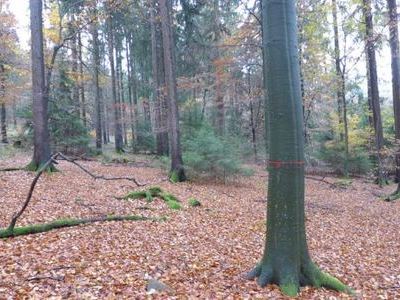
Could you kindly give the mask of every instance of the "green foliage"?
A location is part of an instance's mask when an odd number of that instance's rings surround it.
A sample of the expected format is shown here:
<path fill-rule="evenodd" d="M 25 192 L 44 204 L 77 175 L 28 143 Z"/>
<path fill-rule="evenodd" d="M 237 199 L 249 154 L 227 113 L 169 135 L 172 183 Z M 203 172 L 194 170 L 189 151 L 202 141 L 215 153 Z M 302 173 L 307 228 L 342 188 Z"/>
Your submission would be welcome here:
<path fill-rule="evenodd" d="M 182 207 L 178 198 L 172 194 L 167 192 L 164 192 L 160 187 L 154 186 L 156 187 L 150 187 L 149 189 L 141 191 L 136 191 L 130 192 L 121 199 L 123 199 L 127 200 L 128 199 L 146 199 L 148 203 L 149 202 L 153 202 L 153 198 L 157 197 L 163 200 L 167 204 L 169 208 L 176 210 L 180 210 Z"/>
<path fill-rule="evenodd" d="M 200 201 L 194 198 L 190 198 L 188 201 L 190 207 L 198 207 L 202 205 Z"/>
<path fill-rule="evenodd" d="M 170 209 L 177 210 L 181 210 L 182 208 L 181 204 L 178 202 L 173 200 L 170 200 L 166 201 L 167 204 Z"/>
<path fill-rule="evenodd" d="M 230 176 L 240 174 L 245 175 L 249 173 L 241 165 L 240 155 L 237 147 L 231 140 L 217 136 L 211 126 L 202 124 L 197 130 L 193 130 L 191 135 L 187 135 L 183 143 L 183 158 L 189 174 L 195 177 L 212 177 L 221 179 L 225 179 Z"/>
<path fill-rule="evenodd" d="M 155 138 L 151 128 L 151 124 L 146 121 L 142 121 L 144 122 L 139 122 L 137 128 L 136 127 L 137 133 L 137 138 L 135 143 L 134 141 L 132 146 L 135 152 L 154 152 L 155 146 Z"/>
<path fill-rule="evenodd" d="M 343 142 L 332 141 L 324 144 L 319 155 L 322 160 L 326 162 L 339 174 L 344 175 L 344 163 L 346 159 L 344 146 Z M 363 147 L 355 147 L 350 149 L 347 164 L 348 162 L 348 172 L 355 174 L 365 174 L 372 170 L 373 166 L 372 162 L 370 158 L 367 150 Z"/>

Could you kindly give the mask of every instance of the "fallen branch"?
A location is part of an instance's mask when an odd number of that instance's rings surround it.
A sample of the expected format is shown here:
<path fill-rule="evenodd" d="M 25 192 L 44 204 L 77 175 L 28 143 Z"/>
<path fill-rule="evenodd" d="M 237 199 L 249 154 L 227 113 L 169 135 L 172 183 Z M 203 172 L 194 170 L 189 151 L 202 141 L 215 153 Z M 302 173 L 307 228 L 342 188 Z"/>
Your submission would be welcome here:
<path fill-rule="evenodd" d="M 26 168 L 24 167 L 10 167 L 8 168 L 4 168 L 0 169 L 0 172 L 10 172 L 17 171 L 26 170 Z"/>
<path fill-rule="evenodd" d="M 32 197 L 33 192 L 36 185 L 40 177 L 48 168 L 52 163 L 57 164 L 57 158 L 60 157 L 65 160 L 77 166 L 87 174 L 89 174 L 92 178 L 96 179 L 107 180 L 127 180 L 132 181 L 138 186 L 144 186 L 144 184 L 137 183 L 136 179 L 127 177 L 106 177 L 102 175 L 101 176 L 95 175 L 73 160 L 65 156 L 61 153 L 57 153 L 52 155 L 48 161 L 39 169 L 35 177 L 32 182 L 26 199 L 22 207 L 18 212 L 14 214 L 11 220 L 10 224 L 7 229 L 10 233 L 14 233 L 14 228 L 18 219 L 23 213 L 26 209 Z"/>
<path fill-rule="evenodd" d="M 125 180 L 134 182 L 136 185 L 137 186 L 142 187 L 140 186 L 144 186 L 147 184 L 142 184 L 138 182 L 135 178 L 129 177 L 106 177 L 103 175 L 96 175 L 92 173 L 74 160 L 75 159 L 71 159 L 65 156 L 61 153 L 58 153 L 56 157 L 56 159 L 60 160 L 57 158 L 60 157 L 64 160 L 69 162 L 75 165 L 87 174 L 96 180 L 98 179 L 103 180 L 109 180 L 107 181 L 116 180 Z"/>
<path fill-rule="evenodd" d="M 128 215 L 126 216 L 105 216 L 89 218 L 77 219 L 62 219 L 54 221 L 49 223 L 30 225 L 21 227 L 17 227 L 10 230 L 10 228 L 0 230 L 0 237 L 1 239 L 24 235 L 40 233 L 46 232 L 55 229 L 76 226 L 86 224 L 99 222 L 122 221 L 133 221 L 156 220 L 161 220 L 159 219 L 133 215 Z"/>
<path fill-rule="evenodd" d="M 39 179 L 42 174 L 52 163 L 56 163 L 54 158 L 59 154 L 55 154 L 40 168 L 32 182 L 26 199 L 22 207 L 19 212 L 15 213 L 12 218 L 9 226 L 7 230 L 8 230 L 13 233 L 15 225 L 18 219 L 23 213 L 27 207 L 30 201 L 35 187 Z"/>
<path fill-rule="evenodd" d="M 62 276 L 52 277 L 54 276 L 37 276 L 33 277 L 27 278 L 27 281 L 33 281 L 42 280 L 49 279 L 47 280 L 63 281 L 64 279 L 64 277 Z"/>
<path fill-rule="evenodd" d="M 336 188 L 337 186 L 337 185 L 326 180 L 325 181 L 325 177 L 319 178 L 317 178 L 309 176 L 305 176 L 306 179 L 308 179 L 316 181 L 322 182 L 329 185 L 333 188 Z"/>

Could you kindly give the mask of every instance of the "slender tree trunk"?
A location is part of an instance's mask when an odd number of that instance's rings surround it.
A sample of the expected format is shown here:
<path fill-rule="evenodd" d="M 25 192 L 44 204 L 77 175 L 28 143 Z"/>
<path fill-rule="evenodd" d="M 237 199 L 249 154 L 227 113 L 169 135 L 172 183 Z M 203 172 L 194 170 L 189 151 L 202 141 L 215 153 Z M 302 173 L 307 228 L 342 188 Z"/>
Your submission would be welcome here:
<path fill-rule="evenodd" d="M 135 119 L 133 106 L 132 83 L 131 84 L 132 78 L 131 62 L 130 45 L 130 40 L 128 32 L 124 35 L 127 37 L 126 40 L 126 49 L 127 67 L 128 87 L 128 92 L 129 112 L 129 117 L 130 121 L 129 121 L 131 129 L 132 141 L 131 139 L 132 147 L 134 144 L 134 137 L 136 133 L 135 124 Z"/>
<path fill-rule="evenodd" d="M 87 127 L 86 104 L 85 95 L 85 93 L 84 74 L 83 67 L 83 59 L 82 46 L 81 33 L 79 30 L 78 35 L 78 40 L 77 38 L 78 46 L 79 67 L 79 86 L 80 100 L 80 104 L 81 118 L 86 129 Z"/>
<path fill-rule="evenodd" d="M 100 65 L 99 46 L 98 34 L 97 23 L 93 22 L 90 26 L 92 38 L 93 48 L 93 79 L 95 90 L 95 103 L 96 137 L 96 149 L 101 150 L 102 148 L 102 114 L 101 109 L 102 105 L 101 101 L 101 97 L 99 82 L 99 69 Z M 97 21 L 97 12 L 95 12 L 96 16 L 95 20 Z"/>
<path fill-rule="evenodd" d="M 224 133 L 225 119 L 224 96 L 222 92 L 222 78 L 224 75 L 224 68 L 221 62 L 221 55 L 219 47 L 219 43 L 221 38 L 220 25 L 219 0 L 213 0 L 213 10 L 215 42 L 215 54 L 214 61 L 216 82 L 215 83 L 215 105 L 216 109 L 215 114 L 216 114 L 215 121 L 215 125 L 217 133 L 222 136 Z"/>
<path fill-rule="evenodd" d="M 45 78 L 45 72 L 43 46 L 43 33 L 42 28 L 43 24 L 42 15 L 42 0 L 30 0 L 31 43 L 32 77 L 33 116 L 34 138 L 34 152 L 32 161 L 28 167 L 31 170 L 37 170 L 42 165 L 46 163 L 51 158 L 50 142 L 48 124 L 48 94 L 46 93 Z M 47 86 L 49 86 L 51 82 L 47 82 Z"/>
<path fill-rule="evenodd" d="M 5 93 L 4 72 L 4 67 L 1 63 L 0 66 L 0 100 L 3 98 L 2 102 L 0 104 L 0 118 L 1 142 L 4 143 L 8 143 L 7 133 L 6 114 L 6 109 L 4 99 Z"/>
<path fill-rule="evenodd" d="M 129 38 L 130 40 L 129 46 L 130 46 L 129 50 L 130 58 L 129 63 L 130 61 L 130 69 L 131 75 L 130 86 L 132 91 L 133 109 L 134 125 L 135 133 L 132 138 L 134 138 L 132 142 L 134 147 L 137 144 L 138 140 L 138 128 L 139 124 L 138 119 L 139 121 L 138 114 L 138 100 L 137 81 L 135 65 L 134 48 L 134 37 L 132 33 L 131 33 Z"/>
<path fill-rule="evenodd" d="M 8 143 L 7 132 L 6 114 L 6 107 L 4 102 L 2 102 L 1 105 L 0 111 L 1 135 L 1 142 L 4 143 Z"/>
<path fill-rule="evenodd" d="M 167 128 L 164 116 L 165 104 L 164 106 L 165 99 L 163 91 L 163 87 L 165 83 L 164 78 L 163 57 L 161 51 L 162 36 L 160 35 L 159 22 L 156 22 L 155 13 L 159 16 L 158 10 L 152 1 L 153 5 L 150 11 L 151 21 L 151 35 L 152 57 L 153 88 L 153 100 L 155 107 L 155 117 L 156 139 L 156 149 L 157 155 L 168 155 L 168 141 Z"/>
<path fill-rule="evenodd" d="M 183 164 L 180 141 L 179 122 L 179 116 L 177 100 L 177 89 L 175 67 L 175 53 L 172 32 L 172 27 L 170 7 L 168 0 L 160 0 L 160 6 L 162 29 L 164 59 L 165 79 L 169 104 L 169 133 L 170 145 L 171 167 L 171 179 L 174 181 L 182 181 L 186 180 Z"/>
<path fill-rule="evenodd" d="M 366 57 L 368 72 L 367 71 L 368 79 L 368 95 L 371 111 L 372 109 L 372 118 L 375 135 L 375 140 L 377 163 L 377 183 L 381 186 L 385 181 L 382 163 L 381 151 L 384 143 L 383 134 L 379 94 L 378 85 L 377 67 L 375 50 L 375 46 L 371 5 L 371 0 L 363 0 L 363 8 L 366 32 L 365 40 L 366 44 Z"/>
<path fill-rule="evenodd" d="M 334 31 L 334 40 L 335 50 L 334 54 L 335 58 L 336 76 L 337 103 L 338 112 L 339 126 L 340 134 L 339 132 L 340 141 L 344 142 L 345 149 L 344 170 L 344 175 L 348 176 L 349 147 L 348 137 L 347 114 L 346 98 L 345 85 L 345 79 L 344 66 L 342 71 L 341 62 L 340 52 L 339 33 L 338 27 L 337 8 L 337 4 L 336 0 L 332 0 L 333 29 Z M 344 127 L 342 130 L 342 126 Z"/>
<path fill-rule="evenodd" d="M 396 193 L 400 193 L 400 149 L 399 151 L 400 143 L 400 60 L 398 24 L 397 7 L 396 0 L 387 0 L 388 5 L 390 22 L 389 21 L 390 38 L 391 58 L 392 80 L 392 86 L 393 102 L 395 125 L 395 136 L 397 145 L 396 158 L 396 168 L 395 179 L 398 184 Z"/>
<path fill-rule="evenodd" d="M 304 138 L 297 40 L 296 9 L 294 0 L 264 0 L 263 5 L 263 44 L 266 58 L 264 72 L 267 85 L 266 105 L 268 117 L 270 147 L 266 244 L 262 260 L 249 275 L 249 279 L 258 277 L 258 282 L 262 287 L 271 282 L 279 285 L 283 293 L 290 296 L 295 296 L 298 292 L 300 285 L 322 286 L 348 292 L 348 288 L 336 279 L 321 272 L 311 260 L 308 250 L 305 229 L 304 196 Z"/>
<path fill-rule="evenodd" d="M 73 34 L 71 40 L 70 39 L 71 57 L 71 66 L 72 76 L 74 81 L 72 91 L 72 96 L 73 104 L 75 107 L 77 115 L 78 116 L 80 117 L 80 100 L 79 102 L 80 94 L 80 89 L 79 76 L 78 69 L 79 65 L 78 60 L 79 59 L 77 43 L 77 39 L 75 34 Z M 75 18 L 73 13 L 72 12 L 71 18 L 70 31 L 71 33 L 75 31 Z"/>
<path fill-rule="evenodd" d="M 112 17 L 109 15 L 108 22 L 108 41 L 109 55 L 111 75 L 111 80 L 112 98 L 114 106 L 114 119 L 115 125 L 114 123 L 115 130 L 114 134 L 115 142 L 115 148 L 117 152 L 123 152 L 123 146 L 122 129 L 121 122 L 120 107 L 120 103 L 118 102 L 116 84 L 115 64 L 114 55 L 114 37 Z"/>

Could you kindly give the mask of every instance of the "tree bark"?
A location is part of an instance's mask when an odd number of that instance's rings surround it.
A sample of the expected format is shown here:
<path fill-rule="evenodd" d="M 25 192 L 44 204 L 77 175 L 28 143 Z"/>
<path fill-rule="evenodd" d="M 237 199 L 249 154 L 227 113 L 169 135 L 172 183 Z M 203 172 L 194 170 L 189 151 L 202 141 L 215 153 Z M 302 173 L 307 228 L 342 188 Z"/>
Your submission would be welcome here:
<path fill-rule="evenodd" d="M 111 76 L 112 98 L 114 106 L 113 108 L 114 112 L 114 122 L 115 122 L 114 126 L 115 150 L 118 152 L 123 152 L 123 143 L 122 130 L 120 110 L 120 103 L 118 102 L 116 86 L 115 62 L 114 55 L 114 37 L 112 16 L 108 16 L 108 45 Z"/>
<path fill-rule="evenodd" d="M 80 102 L 80 106 L 81 118 L 85 127 L 86 129 L 87 127 L 87 121 L 85 93 L 84 74 L 83 67 L 84 63 L 83 63 L 82 42 L 81 37 L 81 33 L 79 30 L 78 35 L 78 40 L 77 38 L 78 46 L 79 67 L 79 84 Z"/>
<path fill-rule="evenodd" d="M 30 0 L 31 43 L 32 76 L 33 117 L 34 137 L 34 152 L 32 161 L 28 167 L 31 170 L 36 170 L 50 159 L 51 155 L 48 122 L 48 94 L 45 89 L 45 72 L 43 46 L 43 33 L 42 28 L 43 24 L 42 15 L 42 0 Z M 48 81 L 47 83 L 48 87 L 50 84 Z"/>
<path fill-rule="evenodd" d="M 183 164 L 180 141 L 179 118 L 176 77 L 175 66 L 175 55 L 174 48 L 175 46 L 173 42 L 171 16 L 169 0 L 160 0 L 160 8 L 161 16 L 164 59 L 165 80 L 167 89 L 167 94 L 169 106 L 169 135 L 170 145 L 171 167 L 170 177 L 174 181 L 183 181 L 186 179 Z"/>
<path fill-rule="evenodd" d="M 96 15 L 95 20 L 96 21 L 91 24 L 90 29 L 92 37 L 93 51 L 93 79 L 95 90 L 95 102 L 96 138 L 96 149 L 101 150 L 102 148 L 102 118 L 101 109 L 102 105 L 101 100 L 101 96 L 99 82 L 99 68 L 100 64 L 99 47 L 98 33 L 97 24 L 97 12 L 95 12 Z"/>
<path fill-rule="evenodd" d="M 373 26 L 373 22 L 371 6 L 371 0 L 363 0 L 363 10 L 365 22 L 365 27 L 366 33 L 365 37 L 366 49 L 366 54 L 368 85 L 368 96 L 371 112 L 372 110 L 372 118 L 375 136 L 375 140 L 377 163 L 377 181 L 379 185 L 383 184 L 385 180 L 383 170 L 381 159 L 381 151 L 384 143 L 382 122 L 381 115 L 380 103 L 378 86 L 377 65 L 376 61 L 375 44 Z"/>
<path fill-rule="evenodd" d="M 160 31 L 160 23 L 156 21 L 155 14 L 159 17 L 159 11 L 153 1 L 153 5 L 150 10 L 151 24 L 151 36 L 152 58 L 153 87 L 153 100 L 155 107 L 156 150 L 158 156 L 168 155 L 168 137 L 167 128 L 164 116 L 165 100 L 163 89 L 164 85 L 165 85 L 164 74 L 162 50 L 162 37 Z"/>
<path fill-rule="evenodd" d="M 261 286 L 271 283 L 277 283 L 284 294 L 291 296 L 297 295 L 300 285 L 324 286 L 342 291 L 350 290 L 338 280 L 320 271 L 311 260 L 308 250 L 305 229 L 304 196 L 304 137 L 297 42 L 296 8 L 294 0 L 264 0 L 263 5 L 263 45 L 265 53 L 265 60 L 264 75 L 266 79 L 266 111 L 268 119 L 270 145 L 266 244 L 261 262 L 249 273 L 249 278 L 258 277 L 258 281 Z"/>
<path fill-rule="evenodd" d="M 6 112 L 6 107 L 4 102 L 2 102 L 1 105 L 0 111 L 1 135 L 1 142 L 4 143 L 8 143 L 7 132 Z"/>
<path fill-rule="evenodd" d="M 349 147 L 348 135 L 347 112 L 345 84 L 345 68 L 342 69 L 341 64 L 340 50 L 339 33 L 338 27 L 337 8 L 337 0 L 332 0 L 332 13 L 333 19 L 334 41 L 334 52 L 336 73 L 336 80 L 337 100 L 337 104 L 339 123 L 339 128 L 340 132 L 339 135 L 340 141 L 344 142 L 345 149 L 344 170 L 344 175 L 348 176 Z M 342 129 L 342 124 L 344 128 Z"/>
<path fill-rule="evenodd" d="M 400 145 L 400 59 L 398 26 L 397 5 L 396 0 L 387 0 L 388 7 L 389 11 L 389 23 L 390 39 L 391 59 L 392 81 L 393 109 L 394 108 L 395 131 L 396 147 L 397 147 L 396 156 L 396 167 L 395 180 L 398 184 L 397 193 L 400 193 L 400 153 L 399 149 Z"/>

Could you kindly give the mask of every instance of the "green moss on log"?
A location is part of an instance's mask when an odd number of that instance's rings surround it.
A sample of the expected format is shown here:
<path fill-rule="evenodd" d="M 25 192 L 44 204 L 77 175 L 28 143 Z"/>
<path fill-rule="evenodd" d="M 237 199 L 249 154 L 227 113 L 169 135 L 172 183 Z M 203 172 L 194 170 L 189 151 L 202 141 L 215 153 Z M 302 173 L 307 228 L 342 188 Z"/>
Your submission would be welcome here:
<path fill-rule="evenodd" d="M 189 202 L 189 206 L 194 207 L 200 207 L 202 205 L 200 201 L 194 198 L 191 198 L 187 201 Z"/>
<path fill-rule="evenodd" d="M 177 210 L 183 209 L 178 198 L 174 195 L 170 193 L 166 192 L 165 192 L 159 187 L 155 186 L 143 191 L 136 191 L 130 192 L 121 199 L 123 199 L 127 200 L 128 199 L 145 199 L 149 202 L 153 201 L 155 197 L 159 198 L 166 202 L 169 208 Z"/>
<path fill-rule="evenodd" d="M 182 208 L 181 204 L 178 202 L 173 200 L 170 200 L 166 201 L 167 204 L 170 209 L 177 210 L 181 210 Z"/>
<path fill-rule="evenodd" d="M 98 217 L 94 218 L 76 219 L 62 219 L 54 221 L 48 223 L 40 224 L 29 225 L 21 227 L 16 227 L 12 230 L 8 229 L 0 229 L 0 238 L 4 239 L 5 238 L 40 233 L 47 232 L 54 229 L 63 228 L 93 223 L 98 222 L 123 221 L 136 221 L 151 220 L 151 218 L 136 215 L 120 216 L 108 215 L 110 216 Z"/>

